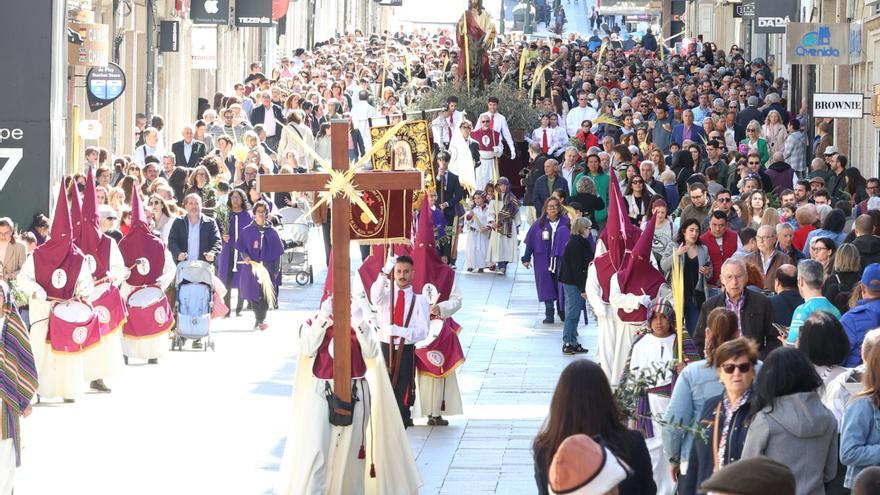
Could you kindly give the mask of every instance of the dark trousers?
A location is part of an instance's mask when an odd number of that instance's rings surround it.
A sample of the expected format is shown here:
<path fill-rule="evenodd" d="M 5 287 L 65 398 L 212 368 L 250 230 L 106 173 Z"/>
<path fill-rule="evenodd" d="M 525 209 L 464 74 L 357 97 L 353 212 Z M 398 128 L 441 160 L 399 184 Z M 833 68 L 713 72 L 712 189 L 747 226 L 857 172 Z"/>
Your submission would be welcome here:
<path fill-rule="evenodd" d="M 325 248 L 325 252 L 327 267 L 330 263 L 331 239 L 331 225 L 330 214 L 328 211 L 327 221 L 321 225 L 322 229 L 323 239 Z"/>
<path fill-rule="evenodd" d="M 403 349 L 397 381 L 395 385 L 393 375 L 390 376 L 395 396 L 405 428 L 411 420 L 411 412 L 410 408 L 414 405 L 416 388 L 415 381 L 415 361 L 414 352 L 415 346 L 411 344 L 406 344 Z M 391 361 L 392 345 L 385 343 L 381 343 L 381 350 L 387 364 Z M 394 346 L 395 351 L 398 346 Z"/>
<path fill-rule="evenodd" d="M 264 323 L 266 318 L 267 314 L 269 308 L 268 303 L 264 297 L 259 300 L 250 302 L 252 308 L 254 312 L 257 324 Z"/>
<path fill-rule="evenodd" d="M 693 337 L 702 305 L 705 300 L 705 295 L 701 292 L 694 291 L 690 296 L 685 295 L 684 308 L 684 317 L 686 329 L 691 337 Z"/>

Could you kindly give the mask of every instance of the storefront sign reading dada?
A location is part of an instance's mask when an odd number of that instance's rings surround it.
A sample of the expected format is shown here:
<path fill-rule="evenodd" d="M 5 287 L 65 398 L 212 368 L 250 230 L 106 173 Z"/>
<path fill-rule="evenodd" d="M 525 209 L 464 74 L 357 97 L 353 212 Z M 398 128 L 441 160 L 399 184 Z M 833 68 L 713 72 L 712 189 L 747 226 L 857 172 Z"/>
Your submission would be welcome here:
<path fill-rule="evenodd" d="M 785 33 L 785 26 L 793 19 L 797 19 L 798 7 L 798 0 L 775 0 L 773 1 L 763 1 L 755 3 L 755 15 L 757 22 L 755 28 L 755 33 Z"/>
<path fill-rule="evenodd" d="M 86 79 L 86 89 L 90 110 L 94 112 L 108 105 L 118 98 L 124 91 L 126 84 L 126 79 L 123 70 L 117 65 L 113 63 L 109 63 L 106 67 L 100 67 L 92 68 L 88 73 Z"/>
<path fill-rule="evenodd" d="M 847 24 L 839 23 L 833 24 L 811 23 L 789 23 L 786 27 L 786 55 L 788 63 L 795 64 L 808 65 L 812 64 L 837 65 L 848 65 L 849 29 Z"/>

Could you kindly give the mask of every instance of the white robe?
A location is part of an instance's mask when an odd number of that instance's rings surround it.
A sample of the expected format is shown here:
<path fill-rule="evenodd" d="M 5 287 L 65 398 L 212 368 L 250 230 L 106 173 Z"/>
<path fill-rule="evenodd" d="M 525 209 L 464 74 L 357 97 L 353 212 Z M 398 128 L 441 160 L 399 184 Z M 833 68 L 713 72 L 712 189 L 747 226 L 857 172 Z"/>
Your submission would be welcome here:
<path fill-rule="evenodd" d="M 103 337 L 101 343 L 87 353 L 84 364 L 86 380 L 90 381 L 118 376 L 124 368 L 122 345 L 122 323 L 119 328 L 111 329 L 111 333 Z M 109 282 L 118 287 L 127 275 L 128 271 L 116 241 L 111 238 L 110 255 Z M 94 303 L 94 297 L 89 297 L 90 303 Z M 97 296 L 94 292 L 91 296 Z"/>
<path fill-rule="evenodd" d="M 443 378 L 437 378 L 425 373 L 418 373 L 418 383 L 416 391 L 416 400 L 413 410 L 413 417 L 417 418 L 429 416 L 438 417 L 444 415 L 451 416 L 463 414 L 463 404 L 457 378 L 457 369 Z M 416 344 L 417 349 L 426 346 L 438 335 L 445 319 L 450 317 L 462 307 L 462 300 L 460 291 L 455 284 L 448 300 L 437 303 L 441 319 L 431 321 L 429 337 L 422 342 Z M 445 400 L 445 408 L 441 406 Z"/>
<path fill-rule="evenodd" d="M 642 304 L 640 295 L 622 293 L 619 287 L 618 277 L 616 272 L 610 279 L 610 288 L 609 301 L 613 315 L 613 330 L 611 334 L 614 341 L 612 349 L 612 360 L 609 366 L 610 373 L 609 378 L 612 387 L 616 387 L 619 383 L 625 369 L 627 359 L 636 335 L 640 329 L 644 327 L 644 322 L 635 323 L 622 321 L 618 316 L 618 310 L 622 309 L 628 312 L 634 311 Z"/>
<path fill-rule="evenodd" d="M 645 369 L 644 373 L 650 373 L 651 368 L 658 369 L 664 367 L 675 361 L 675 351 L 676 335 L 672 334 L 664 338 L 658 338 L 651 334 L 646 334 L 633 345 L 630 361 L 630 369 L 634 376 L 638 376 L 638 369 Z M 671 477 L 668 461 L 664 453 L 661 435 L 661 423 L 652 420 L 654 437 L 645 439 L 651 457 L 655 482 L 657 486 L 657 495 L 673 495 L 676 486 Z M 652 417 L 662 418 L 670 401 L 669 397 L 649 393 L 648 398 Z M 653 384 L 651 388 L 670 384 L 672 377 L 671 373 L 667 372 Z"/>
<path fill-rule="evenodd" d="M 465 215 L 465 230 L 468 234 L 466 253 L 466 268 L 475 270 L 485 268 L 490 264 L 487 262 L 490 231 L 483 232 L 482 229 L 487 227 L 493 214 L 488 207 L 484 208 L 476 207 Z"/>
<path fill-rule="evenodd" d="M 0 495 L 13 495 L 14 478 L 16 470 L 16 455 L 13 438 L 0 440 Z"/>
<path fill-rule="evenodd" d="M 369 402 L 370 411 L 368 423 L 362 428 L 365 403 L 357 403 L 352 426 L 342 428 L 331 425 L 328 420 L 328 404 L 324 396 L 324 384 L 329 381 L 315 378 L 312 372 L 314 357 L 323 338 L 326 327 L 303 325 L 293 398 L 292 428 L 287 438 L 278 481 L 274 492 L 278 495 L 354 495 L 416 494 L 422 484 L 407 440 L 379 346 L 375 322 L 364 321 L 357 326 L 356 333 L 367 367 L 366 379 L 357 379 L 359 394 L 369 388 L 365 402 Z M 367 433 L 364 440 L 366 459 L 360 461 L 357 457 L 363 432 Z M 376 478 L 370 476 L 370 465 L 375 465 Z"/>
<path fill-rule="evenodd" d="M 33 256 L 29 254 L 17 278 L 17 282 L 22 290 L 31 295 L 29 304 L 30 322 L 30 341 L 39 378 L 38 394 L 43 398 L 58 397 L 68 399 L 81 398 L 85 391 L 85 382 L 86 378 L 84 364 L 86 355 L 91 349 L 78 353 L 65 354 L 52 352 L 51 344 L 47 342 L 50 315 L 53 303 L 45 299 L 45 290 L 36 282 Z M 77 277 L 75 288 L 75 296 L 86 298 L 92 293 L 93 281 L 87 265 L 84 261 Z"/>
<path fill-rule="evenodd" d="M 504 236 L 493 230 L 490 235 L 489 250 L 487 256 L 487 261 L 490 266 L 500 262 L 516 263 L 519 257 L 518 244 L 519 246 L 518 231 L 518 214 L 513 220 L 513 226 L 510 237 Z M 487 209 L 489 213 L 489 222 L 496 223 L 496 201 L 491 200 Z M 500 202 L 497 205 L 499 212 L 502 206 Z"/>
<path fill-rule="evenodd" d="M 122 340 L 122 347 L 124 355 L 130 358 L 149 359 L 156 359 L 166 357 L 169 351 L 170 344 L 167 336 L 169 332 L 163 332 L 153 336 L 138 338 L 128 338 L 123 333 Z M 166 249 L 164 252 L 165 258 L 162 274 L 157 278 L 157 285 L 164 292 L 174 279 L 176 271 L 176 266 L 171 256 L 170 252 Z M 123 283 L 121 290 L 123 299 L 127 301 L 129 295 L 133 292 L 134 288 L 126 283 Z"/>
<path fill-rule="evenodd" d="M 620 343 L 618 341 L 619 333 L 615 331 L 614 312 L 610 304 L 604 301 L 601 287 L 599 282 L 595 265 L 591 263 L 588 269 L 586 288 L 587 300 L 597 320 L 597 351 L 599 364 L 611 382 L 612 387 L 617 387 L 619 378 L 622 373 L 612 373 L 616 353 L 616 349 Z M 617 376 L 618 380 L 611 381 L 611 376 Z"/>

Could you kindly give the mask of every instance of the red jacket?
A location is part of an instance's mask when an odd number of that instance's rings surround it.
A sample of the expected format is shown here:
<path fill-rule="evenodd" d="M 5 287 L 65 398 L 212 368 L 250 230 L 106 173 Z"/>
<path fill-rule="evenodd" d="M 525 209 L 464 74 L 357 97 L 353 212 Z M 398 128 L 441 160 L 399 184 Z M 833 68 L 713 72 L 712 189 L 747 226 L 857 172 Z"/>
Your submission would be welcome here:
<path fill-rule="evenodd" d="M 808 234 L 812 231 L 816 229 L 816 227 L 812 225 L 806 226 L 798 226 L 793 235 L 792 240 L 792 245 L 798 250 L 803 252 L 807 238 Z"/>
<path fill-rule="evenodd" d="M 598 137 L 591 133 L 584 134 L 583 130 L 579 130 L 575 138 L 584 143 L 584 151 L 590 150 L 590 148 L 594 146 L 598 147 L 599 145 Z"/>
<path fill-rule="evenodd" d="M 701 242 L 707 247 L 713 268 L 713 272 L 712 276 L 707 282 L 714 286 L 718 285 L 721 269 L 723 262 L 731 257 L 738 249 L 737 233 L 733 230 L 727 229 L 724 235 L 720 249 L 717 242 L 710 232 L 707 232 L 700 237 Z"/>

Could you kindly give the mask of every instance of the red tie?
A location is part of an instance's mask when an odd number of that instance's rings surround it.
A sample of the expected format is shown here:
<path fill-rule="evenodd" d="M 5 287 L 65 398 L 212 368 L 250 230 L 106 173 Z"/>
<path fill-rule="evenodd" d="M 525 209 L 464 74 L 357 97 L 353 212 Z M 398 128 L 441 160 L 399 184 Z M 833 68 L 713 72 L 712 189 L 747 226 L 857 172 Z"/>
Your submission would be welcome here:
<path fill-rule="evenodd" d="M 543 132 L 543 136 L 542 149 L 544 153 L 548 153 L 548 142 L 547 131 L 545 128 Z"/>
<path fill-rule="evenodd" d="M 403 326 L 404 324 L 405 298 L 405 294 L 403 290 L 398 290 L 397 298 L 395 304 L 393 318 L 393 324 L 399 326 Z"/>
<path fill-rule="evenodd" d="M 454 123 L 454 118 L 453 120 L 454 115 L 452 114 L 450 114 L 449 119 L 449 127 L 448 132 L 450 141 L 451 141 L 452 135 L 452 130 Z"/>
<path fill-rule="evenodd" d="M 489 125 L 490 129 L 490 130 L 494 131 L 494 116 L 490 115 Z"/>

